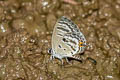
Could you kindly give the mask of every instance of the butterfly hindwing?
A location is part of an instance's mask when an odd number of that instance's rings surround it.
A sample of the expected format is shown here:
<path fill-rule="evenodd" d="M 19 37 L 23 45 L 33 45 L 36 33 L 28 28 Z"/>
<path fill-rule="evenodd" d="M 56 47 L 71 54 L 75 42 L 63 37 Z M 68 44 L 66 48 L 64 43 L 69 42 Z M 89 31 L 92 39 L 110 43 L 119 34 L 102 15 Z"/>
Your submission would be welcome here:
<path fill-rule="evenodd" d="M 63 16 L 63 17 L 60 18 L 56 23 L 53 31 L 52 38 L 52 49 L 54 52 L 55 57 L 59 58 L 68 57 L 72 57 L 72 55 L 77 54 L 79 52 L 80 52 L 79 42 L 81 38 L 84 39 L 85 43 L 86 43 L 85 37 L 84 36 L 80 31 L 78 27 L 79 26 L 77 26 L 69 19 Z"/>

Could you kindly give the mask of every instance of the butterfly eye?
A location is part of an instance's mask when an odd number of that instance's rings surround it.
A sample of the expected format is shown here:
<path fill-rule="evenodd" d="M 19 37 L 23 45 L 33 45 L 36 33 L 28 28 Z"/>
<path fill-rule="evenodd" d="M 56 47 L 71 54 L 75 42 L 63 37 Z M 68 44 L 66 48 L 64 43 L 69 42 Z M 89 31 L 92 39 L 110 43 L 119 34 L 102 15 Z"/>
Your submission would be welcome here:
<path fill-rule="evenodd" d="M 48 48 L 48 53 L 51 54 L 52 54 L 53 50 L 52 52 L 52 48 L 50 48 L 49 50 Z"/>

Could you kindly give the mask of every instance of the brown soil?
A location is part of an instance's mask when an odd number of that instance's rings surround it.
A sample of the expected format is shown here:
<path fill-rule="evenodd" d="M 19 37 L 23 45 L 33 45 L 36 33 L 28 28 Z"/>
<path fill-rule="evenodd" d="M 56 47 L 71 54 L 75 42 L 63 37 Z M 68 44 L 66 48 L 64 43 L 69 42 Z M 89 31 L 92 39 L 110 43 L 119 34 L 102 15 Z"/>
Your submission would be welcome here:
<path fill-rule="evenodd" d="M 120 0 L 73 0 L 73 2 L 67 2 L 67 0 L 12 0 L 0 0 L 0 80 L 120 80 Z M 80 62 L 75 60 L 71 60 L 69 65 L 64 59 L 64 65 L 61 66 L 61 64 L 60 60 L 56 59 L 52 61 L 50 61 L 50 56 L 47 51 L 48 51 L 48 48 L 51 48 L 51 39 L 52 33 L 56 20 L 62 16 L 66 16 L 72 19 L 72 21 L 76 23 L 79 27 L 81 31 L 85 36 L 87 40 L 87 44 L 89 45 L 86 49 L 83 55 L 80 55 L 85 59 L 82 63 Z M 96 61 L 96 64 L 94 64 L 94 61 L 90 59 L 86 59 L 89 57 Z"/>

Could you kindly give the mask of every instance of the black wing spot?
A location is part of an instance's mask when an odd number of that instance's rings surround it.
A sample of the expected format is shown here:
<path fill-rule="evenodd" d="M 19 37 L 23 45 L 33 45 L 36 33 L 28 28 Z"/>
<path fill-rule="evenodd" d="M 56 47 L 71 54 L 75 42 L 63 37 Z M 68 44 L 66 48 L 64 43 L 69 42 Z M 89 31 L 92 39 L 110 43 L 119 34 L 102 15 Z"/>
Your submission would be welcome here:
<path fill-rule="evenodd" d="M 66 42 L 66 40 L 67 39 L 63 38 L 63 41 Z"/>
<path fill-rule="evenodd" d="M 66 50 L 65 47 L 64 50 Z"/>
<path fill-rule="evenodd" d="M 70 53 L 73 54 L 73 52 Z"/>
<path fill-rule="evenodd" d="M 60 48 L 62 48 L 60 44 L 59 47 Z"/>

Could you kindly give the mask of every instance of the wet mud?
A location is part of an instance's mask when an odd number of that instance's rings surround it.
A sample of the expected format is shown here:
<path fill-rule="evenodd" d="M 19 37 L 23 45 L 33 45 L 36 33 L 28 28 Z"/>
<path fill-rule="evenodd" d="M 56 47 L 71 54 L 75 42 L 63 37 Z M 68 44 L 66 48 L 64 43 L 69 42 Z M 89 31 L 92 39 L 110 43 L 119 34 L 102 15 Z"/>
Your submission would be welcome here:
<path fill-rule="evenodd" d="M 0 80 L 120 80 L 120 0 L 0 0 Z M 82 62 L 75 60 L 70 59 L 70 63 L 67 63 L 64 59 L 64 65 L 61 65 L 61 61 L 57 59 L 50 61 L 50 54 L 48 53 L 48 49 L 51 48 L 51 38 L 53 29 L 56 22 L 61 16 L 65 16 L 71 19 L 74 23 L 78 25 L 81 32 L 85 35 L 88 45 L 84 53 L 79 55 L 84 59 Z"/>

